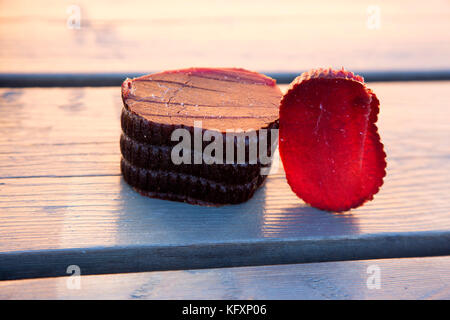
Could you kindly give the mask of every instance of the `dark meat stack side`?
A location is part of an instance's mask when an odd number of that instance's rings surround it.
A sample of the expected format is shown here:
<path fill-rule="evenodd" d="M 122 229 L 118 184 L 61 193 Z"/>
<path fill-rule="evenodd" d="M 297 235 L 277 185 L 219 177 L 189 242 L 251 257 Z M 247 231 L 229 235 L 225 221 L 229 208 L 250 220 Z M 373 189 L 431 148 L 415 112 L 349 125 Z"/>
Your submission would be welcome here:
<path fill-rule="evenodd" d="M 241 203 L 249 199 L 267 176 L 261 174 L 261 169 L 271 164 L 261 164 L 259 157 L 256 163 L 249 163 L 249 143 L 259 143 L 253 139 L 246 139 L 246 154 L 245 163 L 226 163 L 226 130 L 241 130 L 248 133 L 254 131 L 257 140 L 261 129 L 278 129 L 278 109 L 281 93 L 274 80 L 263 75 L 241 69 L 217 69 L 195 68 L 158 73 L 124 81 L 122 88 L 122 97 L 124 105 L 121 118 L 122 132 L 120 146 L 122 155 L 121 170 L 125 181 L 142 194 L 151 197 L 205 205 L 215 205 Z M 223 135 L 223 164 L 194 164 L 194 127 L 200 120 L 202 131 L 212 130 Z M 171 158 L 172 148 L 180 142 L 171 140 L 173 131 L 182 127 L 191 133 L 191 164 L 174 164 Z M 271 154 L 269 134 L 266 153 Z M 234 151 L 237 152 L 237 141 L 234 139 Z M 202 142 L 203 148 L 212 142 Z"/>

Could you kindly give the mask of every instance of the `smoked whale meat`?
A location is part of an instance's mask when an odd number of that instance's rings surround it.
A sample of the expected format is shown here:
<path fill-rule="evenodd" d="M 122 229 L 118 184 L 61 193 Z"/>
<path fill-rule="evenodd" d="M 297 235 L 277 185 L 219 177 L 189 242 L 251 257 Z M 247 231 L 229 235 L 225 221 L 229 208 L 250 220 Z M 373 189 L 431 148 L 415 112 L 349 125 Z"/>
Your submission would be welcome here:
<path fill-rule="evenodd" d="M 274 80 L 264 75 L 242 69 L 228 68 L 213 69 L 205 68 L 192 68 L 180 70 L 168 71 L 125 80 L 122 87 L 123 108 L 121 118 L 122 135 L 120 140 L 121 158 L 121 170 L 125 181 L 140 193 L 146 196 L 203 205 L 217 205 L 241 203 L 250 199 L 266 177 L 262 169 L 268 169 L 271 164 L 260 157 L 260 147 L 270 156 L 276 145 L 270 145 L 272 129 L 278 129 L 279 103 L 282 95 Z M 211 164 L 195 162 L 195 156 L 199 151 L 195 146 L 194 139 L 197 132 L 202 138 L 207 130 L 223 138 L 216 141 L 215 138 L 201 140 L 200 154 L 211 142 L 222 143 L 223 155 L 214 154 L 220 161 Z M 171 135 L 178 129 L 185 129 L 191 136 L 191 162 L 178 164 L 173 161 L 172 150 L 180 142 Z M 227 138 L 228 131 L 235 132 L 245 132 L 244 149 L 239 149 L 237 138 Z M 232 162 L 227 161 L 227 143 L 231 144 L 233 152 Z M 245 150 L 245 161 L 237 162 L 238 150 Z M 250 147 L 251 143 L 256 143 L 258 149 L 255 160 Z M 259 146 L 262 133 L 267 133 L 266 144 Z"/>

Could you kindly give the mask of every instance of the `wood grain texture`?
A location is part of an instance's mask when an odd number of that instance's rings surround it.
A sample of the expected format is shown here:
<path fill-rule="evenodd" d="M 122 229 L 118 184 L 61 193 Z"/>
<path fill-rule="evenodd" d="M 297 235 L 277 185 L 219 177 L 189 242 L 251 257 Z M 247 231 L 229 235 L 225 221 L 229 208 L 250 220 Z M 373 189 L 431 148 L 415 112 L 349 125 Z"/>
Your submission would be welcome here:
<path fill-rule="evenodd" d="M 0 89 L 0 262 L 10 254 L 20 254 L 8 260 L 16 264 L 27 256 L 28 272 L 16 265 L 0 263 L 3 278 L 35 275 L 41 270 L 51 274 L 52 267 L 39 259 L 38 249 L 53 255 L 49 250 L 80 249 L 80 256 L 85 249 L 134 247 L 152 251 L 160 247 L 160 256 L 164 256 L 164 247 L 218 244 L 248 243 L 257 245 L 273 241 L 296 241 L 328 239 L 349 240 L 369 236 L 382 243 L 384 236 L 405 236 L 405 242 L 413 231 L 430 240 L 420 245 L 416 255 L 449 254 L 450 246 L 446 241 L 450 228 L 449 206 L 450 182 L 450 146 L 448 82 L 430 83 L 379 83 L 371 86 L 382 102 L 378 125 L 381 136 L 386 148 L 388 165 L 385 183 L 375 200 L 362 207 L 344 214 L 333 214 L 308 207 L 292 193 L 286 182 L 282 169 L 267 178 L 266 184 L 247 203 L 219 208 L 208 208 L 145 198 L 136 193 L 123 182 L 119 169 L 120 154 L 119 149 L 120 88 L 13 89 Z M 393 253 L 408 256 L 414 255 L 414 246 L 408 247 L 406 242 L 398 246 L 389 245 L 370 256 L 368 251 L 360 252 L 352 258 L 372 258 L 391 257 Z M 312 261 L 310 256 L 295 253 L 302 248 L 293 246 L 279 261 L 293 262 Z M 120 268 L 106 262 L 94 272 L 107 272 L 111 269 L 127 268 L 127 261 L 123 259 Z M 246 264 L 264 264 L 264 254 L 250 257 Z M 204 256 L 205 265 L 213 266 L 212 261 L 217 258 L 212 251 Z M 352 257 L 344 245 L 335 260 Z M 144 258 L 148 266 L 155 265 L 150 254 Z M 266 263 L 278 263 L 268 251 Z M 322 257 L 322 245 L 317 247 L 315 259 Z M 63 266 L 71 262 L 58 258 L 56 265 Z M 182 268 L 182 263 L 189 265 L 192 261 L 181 259 L 176 268 Z M 236 266 L 236 262 L 223 260 L 225 264 Z M 54 269 L 53 274 L 61 274 L 63 269 Z M 246 265 L 245 257 L 237 265 Z"/>
<path fill-rule="evenodd" d="M 113 275 L 84 276 L 81 268 L 80 289 L 71 289 L 72 277 L 7 281 L 0 282 L 0 299 L 154 299 L 243 299 L 257 300 L 262 299 L 387 299 L 450 299 L 450 257 L 393 259 L 282 265 L 284 266 L 269 266 L 156 272 Z M 379 270 L 380 282 L 380 289 L 369 289 L 367 282 L 375 268 Z"/>
<path fill-rule="evenodd" d="M 446 0 L 410 1 L 406 7 L 403 2 L 382 1 L 375 3 L 346 1 L 274 1 L 262 0 L 257 3 L 234 0 L 222 1 L 197 0 L 187 3 L 183 0 L 169 0 L 162 2 L 129 1 L 122 2 L 78 0 L 74 3 L 57 0 L 47 0 L 34 3 L 24 0 L 0 2 L 0 72 L 146 72 L 195 66 L 231 67 L 238 66 L 261 71 L 291 71 L 294 66 L 298 71 L 320 66 L 346 67 L 352 70 L 398 70 L 450 68 L 448 38 L 450 26 L 450 5 Z M 80 16 L 80 28 L 75 28 L 74 20 Z M 376 25 L 377 11 L 380 24 Z"/>

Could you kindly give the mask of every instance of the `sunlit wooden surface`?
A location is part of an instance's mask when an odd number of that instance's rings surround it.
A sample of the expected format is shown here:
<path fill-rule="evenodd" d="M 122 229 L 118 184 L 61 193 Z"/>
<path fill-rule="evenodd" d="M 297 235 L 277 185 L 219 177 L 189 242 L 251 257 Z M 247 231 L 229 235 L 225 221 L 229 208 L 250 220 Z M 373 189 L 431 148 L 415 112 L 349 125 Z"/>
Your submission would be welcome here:
<path fill-rule="evenodd" d="M 287 184 L 281 166 L 251 200 L 244 204 L 219 208 L 208 208 L 141 197 L 123 182 L 119 172 L 120 92 L 119 87 L 105 87 L 0 89 L 0 279 L 24 279 L 0 281 L 0 299 L 34 298 L 215 299 L 360 299 L 364 298 L 449 299 L 449 257 L 387 259 L 402 257 L 450 255 L 450 106 L 449 82 L 370 83 L 382 103 L 378 126 L 387 153 L 388 167 L 384 186 L 372 202 L 344 214 L 329 213 L 310 208 L 294 195 Z M 58 75 L 86 73 L 125 75 L 193 66 L 238 67 L 264 72 L 297 72 L 316 67 L 345 67 L 351 71 L 400 72 L 448 72 L 450 68 L 450 2 L 443 0 L 397 2 L 387 1 L 220 1 L 198 0 L 138 1 L 77 1 L 45 0 L 37 2 L 17 0 L 0 2 L 0 82 L 3 75 L 41 73 Z M 66 275 L 67 265 L 80 265 L 83 290 L 68 290 L 65 278 L 25 279 Z M 367 290 L 367 267 L 375 264 L 381 268 L 381 290 Z M 151 272 L 110 275 L 88 275 L 139 271 Z M 355 259 L 360 261 L 323 262 Z"/>
<path fill-rule="evenodd" d="M 319 263 L 276 266 L 268 266 L 155 272 L 112 275 L 81 276 L 78 288 L 73 286 L 73 278 L 67 277 L 9 281 L 0 281 L 0 299 L 189 299 L 224 299 L 228 300 L 239 299 L 243 300 L 274 299 L 394 299 L 450 299 L 450 257 L 434 257 L 428 258 L 393 259 Z M 379 272 L 379 288 L 369 278 L 375 269 Z"/>
<path fill-rule="evenodd" d="M 210 208 L 146 198 L 133 191 L 121 178 L 119 168 L 119 146 L 121 101 L 119 88 L 96 88 L 0 89 L 0 228 L 0 274 L 3 278 L 66 274 L 64 266 L 75 263 L 76 257 L 84 257 L 80 261 L 90 264 L 91 272 L 142 271 L 138 266 L 153 269 L 220 266 L 212 248 L 209 256 L 205 255 L 208 247 L 221 246 L 217 252 L 234 252 L 235 258 L 222 257 L 225 265 L 265 264 L 343 259 L 443 254 L 450 254 L 450 223 L 449 206 L 450 184 L 450 139 L 449 82 L 410 83 L 379 83 L 371 85 L 382 102 L 378 125 L 387 154 L 388 167 L 384 185 L 373 201 L 357 209 L 344 214 L 324 212 L 307 206 L 291 192 L 281 167 L 256 194 L 254 198 L 244 204 L 217 208 Z M 139 260 L 122 261 L 123 265 L 101 260 L 101 253 L 114 248 L 108 259 L 119 260 L 122 254 L 137 254 Z M 166 247 L 174 257 L 166 264 L 157 264 L 159 255 L 152 256 L 156 250 L 163 255 Z M 243 242 L 252 253 L 252 246 L 269 250 L 256 250 L 248 259 L 237 251 Z M 193 259 L 183 258 L 190 245 L 200 256 Z M 336 248 L 335 256 L 328 254 L 327 239 L 332 239 Z M 52 252 L 72 248 L 81 250 L 73 252 Z M 278 257 L 269 251 L 281 247 Z"/>

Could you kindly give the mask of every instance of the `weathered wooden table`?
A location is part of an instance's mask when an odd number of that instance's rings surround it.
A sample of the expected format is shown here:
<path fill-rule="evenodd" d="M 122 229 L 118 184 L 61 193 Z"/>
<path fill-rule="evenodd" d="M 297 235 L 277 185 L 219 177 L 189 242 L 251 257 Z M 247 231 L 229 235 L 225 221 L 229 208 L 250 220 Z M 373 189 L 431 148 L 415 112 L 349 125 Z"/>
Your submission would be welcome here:
<path fill-rule="evenodd" d="M 77 0 L 74 4 L 62 1 L 44 0 L 37 2 L 17 0 L 0 2 L 0 88 L 0 108 L 0 299 L 28 298 L 271 299 L 360 299 L 365 298 L 450 299 L 450 82 L 375 82 L 368 84 L 382 101 L 378 126 L 387 153 L 388 167 L 384 186 L 371 203 L 344 214 L 327 213 L 308 207 L 292 193 L 280 168 L 247 204 L 217 208 L 207 208 L 141 197 L 123 182 L 119 172 L 120 92 L 116 81 L 136 73 L 195 66 L 238 66 L 263 72 L 288 71 L 293 75 L 312 67 L 343 66 L 355 72 L 367 70 L 367 80 L 450 79 L 448 32 L 450 25 L 450 4 L 439 0 L 399 2 L 381 2 L 375 5 L 351 1 L 290 2 L 266 1 L 251 2 L 198 0 L 153 2 L 136 0 L 123 2 Z M 79 290 L 70 285 L 72 277 L 64 277 L 74 264 L 81 269 L 81 286 Z M 37 85 L 76 85 L 71 88 L 22 88 Z"/>
<path fill-rule="evenodd" d="M 135 193 L 121 178 L 119 167 L 119 147 L 121 98 L 119 87 L 81 88 L 0 88 L 0 281 L 0 298 L 210 298 L 214 299 L 379 298 L 450 298 L 450 257 L 420 257 L 450 255 L 450 217 L 449 213 L 450 175 L 450 97 L 447 92 L 450 82 L 427 82 L 370 83 L 382 102 L 378 125 L 387 154 L 388 167 L 384 185 L 373 201 L 355 210 L 342 214 L 324 212 L 307 206 L 293 194 L 286 182 L 281 165 L 249 202 L 238 205 L 210 208 L 147 198 Z M 80 266 L 81 290 L 71 290 L 67 285 L 67 268 L 72 265 Z M 373 270 L 378 270 L 380 289 L 371 288 L 368 282 Z"/>

